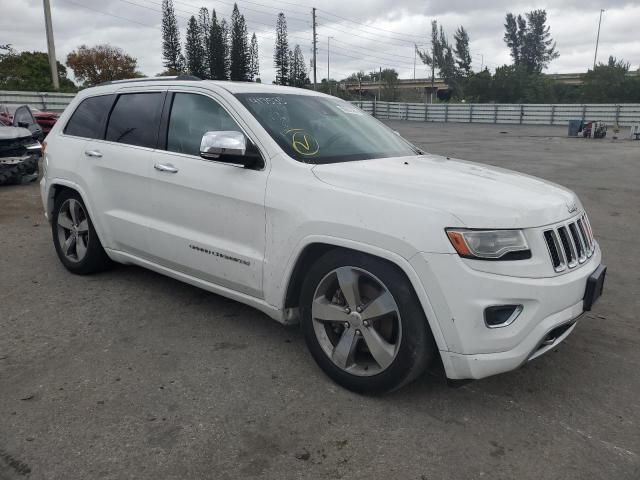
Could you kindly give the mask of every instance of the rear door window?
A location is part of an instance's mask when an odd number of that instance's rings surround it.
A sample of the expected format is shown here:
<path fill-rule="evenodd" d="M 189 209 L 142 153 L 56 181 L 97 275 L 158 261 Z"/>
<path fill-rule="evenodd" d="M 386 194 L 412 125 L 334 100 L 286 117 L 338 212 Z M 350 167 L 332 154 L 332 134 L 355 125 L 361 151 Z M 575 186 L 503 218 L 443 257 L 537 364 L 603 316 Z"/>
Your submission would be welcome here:
<path fill-rule="evenodd" d="M 151 92 L 149 93 L 136 93 L 119 95 L 108 122 L 106 140 L 121 143 L 151 148 L 156 148 L 162 106 L 165 94 L 161 92 Z"/>
<path fill-rule="evenodd" d="M 104 136 L 104 125 L 113 100 L 113 95 L 103 95 L 88 98 L 81 102 L 71 117 L 64 130 L 64 134 L 94 139 L 102 139 Z"/>

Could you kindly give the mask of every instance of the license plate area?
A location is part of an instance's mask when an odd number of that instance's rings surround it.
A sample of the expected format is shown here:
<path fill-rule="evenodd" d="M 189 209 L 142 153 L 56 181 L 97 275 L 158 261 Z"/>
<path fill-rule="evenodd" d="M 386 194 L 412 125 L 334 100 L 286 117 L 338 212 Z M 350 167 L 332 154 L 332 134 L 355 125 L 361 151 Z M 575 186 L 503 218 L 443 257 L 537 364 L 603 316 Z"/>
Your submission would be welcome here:
<path fill-rule="evenodd" d="M 584 311 L 590 311 L 592 307 L 601 295 L 603 290 L 607 267 L 603 265 L 599 265 L 597 269 L 592 273 L 588 279 L 585 293 L 583 301 L 583 305 Z"/>

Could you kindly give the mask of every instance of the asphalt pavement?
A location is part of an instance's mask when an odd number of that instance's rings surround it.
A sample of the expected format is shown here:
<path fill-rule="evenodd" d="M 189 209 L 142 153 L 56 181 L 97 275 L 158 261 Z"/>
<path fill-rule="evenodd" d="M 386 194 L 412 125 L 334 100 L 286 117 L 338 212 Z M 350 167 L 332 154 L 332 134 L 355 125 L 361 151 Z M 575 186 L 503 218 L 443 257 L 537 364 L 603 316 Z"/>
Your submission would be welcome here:
<path fill-rule="evenodd" d="M 640 478 L 640 264 L 640 142 L 565 138 L 566 128 L 389 122 L 394 129 L 431 152 L 510 168 L 546 178 L 574 189 L 583 200 L 609 269 L 605 293 L 593 311 L 584 316 L 572 335 L 558 348 L 518 370 L 452 389 L 436 369 L 402 390 L 380 397 L 358 396 L 335 385 L 314 365 L 298 328 L 281 326 L 254 309 L 140 268 L 120 266 L 102 274 L 82 278 L 68 273 L 57 260 L 36 184 L 0 188 L 0 480 L 12 479 L 316 479 L 636 479 Z"/>

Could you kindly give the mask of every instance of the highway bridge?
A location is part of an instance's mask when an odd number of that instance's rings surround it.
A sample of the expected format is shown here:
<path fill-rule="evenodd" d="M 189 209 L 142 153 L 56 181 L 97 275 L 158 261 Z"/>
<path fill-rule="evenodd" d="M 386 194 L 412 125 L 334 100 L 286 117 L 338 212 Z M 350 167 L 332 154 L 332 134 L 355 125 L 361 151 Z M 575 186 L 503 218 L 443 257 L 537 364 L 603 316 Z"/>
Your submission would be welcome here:
<path fill-rule="evenodd" d="M 436 92 L 450 90 L 443 79 L 437 78 L 433 80 L 433 87 L 431 78 L 418 78 L 416 79 L 399 79 L 396 88 L 402 90 L 418 90 L 425 93 L 431 91 L 432 87 Z M 374 81 L 364 81 L 360 82 L 354 81 L 343 81 L 339 82 L 340 88 L 349 91 L 358 92 L 356 91 L 371 92 L 376 91 L 385 87 L 384 82 Z M 561 74 L 544 74 L 548 77 L 560 83 L 569 85 L 578 86 L 582 84 L 585 73 L 565 73 Z M 636 70 L 635 72 L 628 72 L 628 76 L 640 76 Z"/>

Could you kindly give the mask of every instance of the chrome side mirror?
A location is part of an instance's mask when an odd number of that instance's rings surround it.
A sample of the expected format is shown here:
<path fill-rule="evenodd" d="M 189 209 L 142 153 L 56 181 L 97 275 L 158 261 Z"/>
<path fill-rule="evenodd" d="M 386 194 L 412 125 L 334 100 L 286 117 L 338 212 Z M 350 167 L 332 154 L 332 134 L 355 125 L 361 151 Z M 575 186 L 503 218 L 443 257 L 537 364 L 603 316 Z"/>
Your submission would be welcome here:
<path fill-rule="evenodd" d="M 202 138 L 200 148 L 200 154 L 203 158 L 210 159 L 221 159 L 221 157 L 230 156 L 240 157 L 245 156 L 247 148 L 247 139 L 243 133 L 236 131 L 211 131 L 205 133 Z M 241 163 L 236 161 L 232 163 Z"/>

